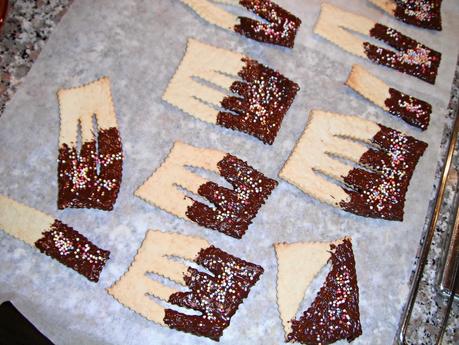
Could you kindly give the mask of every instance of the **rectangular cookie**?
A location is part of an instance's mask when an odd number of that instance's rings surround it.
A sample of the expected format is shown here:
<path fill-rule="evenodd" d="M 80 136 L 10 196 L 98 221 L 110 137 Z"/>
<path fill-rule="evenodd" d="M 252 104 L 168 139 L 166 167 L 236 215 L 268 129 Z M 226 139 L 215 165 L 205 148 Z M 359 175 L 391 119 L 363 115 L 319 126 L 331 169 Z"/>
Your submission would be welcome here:
<path fill-rule="evenodd" d="M 401 33 L 394 29 L 373 21 L 365 17 L 346 11 L 327 3 L 323 3 L 321 7 L 321 12 L 318 20 L 315 26 L 314 32 L 345 50 L 353 54 L 370 60 L 376 63 L 416 77 L 429 83 L 434 84 L 437 76 L 442 54 Z M 354 33 L 362 34 L 381 41 L 391 46 L 393 51 L 373 44 L 363 39 Z"/>
<path fill-rule="evenodd" d="M 180 0 L 184 3 L 189 6 L 201 17 L 208 22 L 224 29 L 230 30 L 257 41 L 267 43 L 293 48 L 296 34 L 301 23 L 300 19 L 270 0 Z M 240 9 L 244 8 L 261 18 L 261 20 L 256 20 L 249 17 L 237 16 L 217 5 L 216 3 L 231 5 Z"/>
<path fill-rule="evenodd" d="M 58 95 L 60 111 L 61 126 L 59 142 L 58 167 L 58 208 L 95 208 L 103 210 L 112 210 L 118 195 L 122 178 L 122 169 L 123 157 L 121 140 L 111 94 L 110 81 L 106 76 L 90 83 L 79 87 L 59 90 Z M 97 129 L 93 129 L 93 116 L 97 123 Z M 77 135 L 79 127 L 81 131 L 81 138 Z M 80 138 L 81 148 L 78 152 L 78 143 Z"/>
<path fill-rule="evenodd" d="M 344 115 L 317 110 L 313 110 L 309 116 L 308 123 L 294 150 L 281 170 L 279 176 L 313 197 L 330 205 L 361 216 L 403 221 L 405 198 L 410 180 L 419 159 L 427 147 L 426 143 L 380 124 L 357 117 Z"/>
<path fill-rule="evenodd" d="M 242 238 L 258 211 L 277 185 L 277 181 L 268 178 L 238 158 L 230 154 L 215 150 L 194 147 L 181 142 L 176 142 L 168 156 L 163 163 L 143 185 L 138 188 L 134 194 L 147 202 L 181 218 L 192 221 L 202 226 L 219 231 L 227 235 L 237 238 Z M 191 166 L 205 169 L 220 175 L 232 185 L 233 189 L 222 187 L 188 170 L 186 166 Z M 210 207 L 188 196 L 178 189 L 177 185 L 190 192 L 206 199 L 215 206 Z"/>
<path fill-rule="evenodd" d="M 204 239 L 173 233 L 149 230 L 144 240 L 128 270 L 115 284 L 107 290 L 117 301 L 151 321 L 163 326 L 205 337 L 218 341 L 226 328 L 230 325 L 231 318 L 263 273 L 263 268 L 227 253 L 211 245 Z M 170 280 L 182 286 L 186 291 L 170 287 L 150 278 L 146 273 L 153 273 Z M 183 260 L 190 261 L 211 272 L 209 274 L 195 268 L 189 267 L 185 264 L 172 258 L 179 258 Z M 181 313 L 171 307 L 178 306 L 200 314 L 192 315 Z M 166 308 L 154 300 L 150 296 L 170 304 L 171 308 Z"/>
<path fill-rule="evenodd" d="M 252 59 L 241 54 L 202 43 L 193 39 L 189 39 L 185 55 L 175 74 L 171 80 L 163 96 L 164 100 L 198 119 L 252 135 L 267 144 L 272 144 L 276 137 L 284 117 L 291 105 L 299 89 L 298 85 L 272 69 Z M 209 83 L 225 91 L 223 92 L 216 88 L 210 87 Z"/>

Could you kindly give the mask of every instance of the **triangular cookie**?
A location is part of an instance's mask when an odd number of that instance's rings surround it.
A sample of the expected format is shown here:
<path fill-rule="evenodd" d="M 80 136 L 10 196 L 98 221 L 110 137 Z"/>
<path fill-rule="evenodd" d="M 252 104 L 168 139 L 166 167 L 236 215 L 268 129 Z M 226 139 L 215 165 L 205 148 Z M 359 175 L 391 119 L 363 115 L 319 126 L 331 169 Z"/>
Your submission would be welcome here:
<path fill-rule="evenodd" d="M 316 345 L 330 344 L 336 341 L 344 339 L 351 341 L 361 334 L 359 306 L 359 294 L 351 238 L 346 238 L 333 244 L 325 243 L 300 243 L 275 245 L 279 263 L 278 290 L 278 302 L 287 340 L 310 345 Z M 306 290 L 313 278 L 329 259 L 331 263 L 331 269 L 314 301 L 299 319 L 294 318 Z"/>
<path fill-rule="evenodd" d="M 291 332 L 291 320 L 295 318 L 299 306 L 304 297 L 305 291 L 313 279 L 326 264 L 330 257 L 330 244 L 317 242 L 313 243 L 300 242 L 291 244 L 281 243 L 275 244 L 276 255 L 278 262 L 278 276 L 277 287 L 278 301 L 281 317 L 286 335 Z"/>

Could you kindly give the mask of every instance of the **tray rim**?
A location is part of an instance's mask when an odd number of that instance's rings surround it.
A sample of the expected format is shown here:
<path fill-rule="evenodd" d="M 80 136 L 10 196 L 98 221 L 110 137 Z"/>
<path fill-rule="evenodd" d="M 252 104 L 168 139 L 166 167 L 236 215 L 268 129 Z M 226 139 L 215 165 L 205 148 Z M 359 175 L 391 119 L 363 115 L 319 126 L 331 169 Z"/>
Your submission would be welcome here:
<path fill-rule="evenodd" d="M 440 183 L 437 189 L 436 195 L 434 199 L 434 207 L 429 211 L 430 215 L 428 223 L 428 230 L 423 232 L 420 241 L 421 243 L 419 252 L 421 253 L 414 266 L 414 275 L 411 281 L 410 291 L 407 300 L 400 318 L 399 325 L 393 345 L 405 345 L 407 338 L 407 332 L 410 322 L 419 287 L 430 250 L 433 238 L 442 208 L 442 203 L 446 188 L 448 175 L 453 162 L 453 158 L 457 142 L 459 130 L 459 106 L 455 110 L 454 120 L 451 134 L 448 139 L 448 147 L 444 164 L 441 168 Z"/>

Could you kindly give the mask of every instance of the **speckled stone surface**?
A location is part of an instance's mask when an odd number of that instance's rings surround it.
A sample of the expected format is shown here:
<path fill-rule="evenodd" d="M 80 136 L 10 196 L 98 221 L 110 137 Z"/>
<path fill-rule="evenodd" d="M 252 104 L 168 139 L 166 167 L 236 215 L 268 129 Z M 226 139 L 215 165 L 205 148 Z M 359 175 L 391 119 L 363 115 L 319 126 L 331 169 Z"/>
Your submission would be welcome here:
<path fill-rule="evenodd" d="M 0 112 L 3 112 L 4 106 L 14 93 L 17 87 L 38 55 L 49 35 L 70 4 L 72 0 L 40 1 L 11 1 L 10 15 L 4 28 L 3 34 L 0 38 L 0 60 L 1 72 L 0 95 Z M 438 263 L 445 231 L 449 223 L 450 207 L 446 206 L 435 236 L 427 267 L 424 275 L 420 293 L 417 300 L 409 335 L 410 344 L 431 344 L 438 330 L 438 325 L 440 321 L 442 307 L 445 303 L 443 298 L 436 296 L 433 288 L 435 280 L 435 268 Z M 323 210 L 323 214 L 329 217 L 328 223 L 340 219 L 340 214 L 308 198 L 307 202 L 310 207 L 306 207 L 293 204 L 294 211 L 303 212 L 310 212 L 316 210 Z M 457 304 L 450 319 L 450 325 L 444 341 L 445 344 L 454 344 L 458 342 L 458 309 Z M 106 287 L 107 282 L 117 278 L 124 270 L 129 261 L 123 256 L 121 261 L 116 262 L 109 270 L 108 275 L 103 283 Z M 127 237 L 126 232 L 133 231 L 132 224 L 124 223 L 116 225 L 112 224 L 115 230 L 109 236 L 109 244 L 116 240 L 115 235 Z M 273 344 L 281 339 L 280 324 L 271 322 L 277 318 L 269 318 L 267 326 L 263 328 L 268 334 L 272 334 Z M 279 234 L 272 237 L 263 239 L 262 245 L 272 240 L 301 239 L 301 236 L 290 232 L 294 229 L 290 229 L 284 236 Z M 87 343 L 102 344 L 102 339 L 93 339 L 88 335 L 81 333 L 77 325 L 74 329 L 69 329 L 68 333 L 79 337 L 84 340 L 87 335 Z M 167 334 L 156 326 L 152 326 L 148 323 L 134 318 L 140 325 L 138 331 L 145 333 L 147 339 L 149 335 L 145 328 L 152 327 L 162 334 L 161 339 L 167 339 Z M 453 172 L 447 192 L 446 204 L 452 205 L 453 195 L 456 188 L 456 180 Z M 261 49 L 257 44 L 247 44 L 243 40 L 239 40 L 244 43 L 244 52 L 251 54 L 260 55 Z M 8 241 L 7 250 L 19 258 L 23 257 L 26 249 L 23 245 L 10 247 Z M 322 57 L 331 68 L 337 68 L 337 79 L 344 78 L 346 73 L 346 68 L 328 61 L 326 57 Z M 132 314 L 110 304 L 110 310 L 101 312 L 105 318 L 108 311 L 120 313 L 120 317 L 132 318 Z M 362 103 L 361 99 L 353 97 L 352 102 L 349 106 L 350 112 L 364 111 L 367 107 L 362 107 L 355 102 Z M 169 225 L 169 229 L 176 225 L 178 229 L 186 228 L 188 224 L 183 224 L 170 217 L 164 217 L 165 223 Z M 281 191 L 294 194 L 290 201 L 294 203 L 298 200 L 304 198 L 300 193 L 284 186 Z M 137 243 L 141 240 L 144 229 L 136 228 L 133 234 L 127 236 L 132 241 Z M 197 130 L 202 127 L 201 124 L 185 120 L 185 124 L 180 124 L 186 133 L 186 129 Z M 137 200 L 133 206 L 122 199 L 121 203 L 126 207 L 147 211 L 152 210 L 144 205 L 139 206 Z M 259 227 L 285 224 L 278 224 L 268 216 L 260 221 Z M 449 118 L 457 104 L 457 86 L 453 93 L 453 99 L 449 107 Z M 303 54 L 302 57 L 313 65 L 318 57 L 313 54 Z M 94 230 L 94 235 L 102 238 L 104 231 L 108 230 L 106 225 Z M 303 126 L 304 122 L 299 113 L 305 111 L 296 105 L 294 112 L 299 115 L 295 117 Z M 445 151 L 446 144 L 449 133 L 447 128 L 443 136 L 441 153 Z M 241 320 L 248 315 L 248 308 L 255 308 L 254 301 L 242 310 Z M 270 262 L 268 261 L 267 281 L 274 279 Z M 352 226 L 356 218 L 351 216 L 346 218 L 344 226 Z M 285 205 L 286 200 L 281 199 L 278 193 L 270 209 L 278 202 Z M 270 299 L 273 290 L 269 287 L 269 281 L 262 282 L 263 288 L 267 288 Z M 95 304 L 91 302 L 88 307 L 91 314 L 97 313 Z M 361 259 L 372 250 L 359 248 Z M 277 313 L 276 309 L 271 306 L 265 305 L 266 309 L 271 313 Z M 314 224 L 305 224 L 303 228 L 314 231 Z M 279 150 L 284 157 L 287 153 L 288 147 L 283 147 Z M 332 237 L 341 235 L 339 231 L 334 230 L 328 236 Z M 63 285 L 54 279 L 55 286 L 50 286 L 51 291 L 57 289 L 57 285 Z M 38 266 L 38 270 L 46 272 L 46 263 Z M 377 113 L 374 109 L 370 108 L 365 111 L 373 116 Z M 249 155 L 248 148 L 243 146 L 241 150 L 243 154 Z M 265 168 L 266 171 L 273 173 L 278 167 Z M 248 258 L 255 262 L 259 262 L 253 253 Z M 372 293 L 363 288 L 364 298 Z M 457 169 L 459 162 L 456 154 L 454 167 Z M 260 252 L 268 257 L 273 253 L 268 253 L 264 249 Z M 391 335 L 381 335 L 381 339 L 391 339 Z M 217 139 L 211 130 L 212 135 L 210 139 L 213 143 Z M 309 100 L 317 107 L 322 105 L 314 100 Z M 290 146 L 290 140 L 286 139 L 284 130 L 284 138 L 280 137 Z M 227 139 L 222 145 L 226 147 L 231 147 Z M 380 324 L 380 333 L 385 331 L 384 324 Z M 155 166 L 161 158 L 157 158 L 150 166 Z M 167 121 L 162 124 L 168 129 L 171 125 Z M 75 293 L 76 298 L 84 298 L 83 294 Z M 52 270 L 60 272 L 60 267 L 53 266 Z M 141 170 L 140 174 L 147 176 L 149 172 Z M 374 229 L 384 231 L 384 223 L 376 223 L 381 225 L 381 229 Z M 91 287 L 91 290 L 102 289 L 102 286 Z M 314 78 L 316 82 L 327 82 L 319 78 Z M 252 334 L 248 331 L 243 335 L 249 338 Z M 312 240 L 324 237 L 311 235 Z M 253 234 L 249 236 L 248 241 L 255 240 Z M 176 4 L 173 8 L 179 8 L 181 12 L 186 12 Z M 308 91 L 308 96 L 316 95 L 313 91 Z M 193 232 L 199 235 L 199 229 L 193 228 Z M 75 221 L 78 217 L 68 216 L 69 219 Z M 118 101 L 121 108 L 125 110 L 125 105 Z M 131 151 L 138 148 L 129 146 L 127 149 Z M 151 224 L 158 224 L 148 216 Z M 49 324 L 43 322 L 43 326 L 49 325 L 53 322 L 50 318 Z M 294 131 L 295 137 L 299 134 L 300 129 Z M 343 104 L 339 104 L 340 110 L 344 112 Z M 203 25 L 194 17 L 193 22 Z M 330 74 L 323 77 L 327 78 L 335 78 Z M 228 243 L 227 248 L 237 247 Z M 290 226 L 294 226 L 296 223 L 288 221 Z M 110 329 L 109 325 L 102 324 L 101 326 Z M 164 138 L 159 135 L 160 141 L 164 143 Z M 235 44 L 230 44 L 232 49 L 236 49 Z M 253 233 L 262 229 L 251 229 Z M 220 239 L 212 234 L 208 237 Z M 368 278 L 362 274 L 362 281 Z M 120 255 L 119 248 L 114 254 Z M 219 33 L 218 37 L 228 37 Z M 218 44 L 218 39 L 214 39 L 214 44 Z M 266 212 L 271 212 L 268 204 Z M 44 209 L 54 209 L 46 205 Z M 330 83 L 330 87 L 336 86 L 335 83 Z M 365 222 L 369 225 L 374 223 L 370 221 Z M 288 68 L 291 74 L 294 68 Z M 241 136 L 236 136 L 237 140 L 241 140 Z M 364 328 L 364 332 L 373 331 Z M 133 255 L 131 248 L 128 255 Z M 355 233 L 357 240 L 361 237 Z M 266 301 L 262 300 L 261 308 Z M 271 57 L 267 53 L 267 61 Z M 383 344 L 376 340 L 375 344 Z M 230 337 L 235 333 L 230 331 Z M 38 311 L 43 307 L 37 306 Z M 131 49 L 138 49 L 133 45 Z M 351 95 L 345 91 L 347 97 Z M 268 158 L 275 157 L 268 154 Z M 437 176 L 441 170 L 437 169 Z M 79 302 L 75 300 L 69 304 Z M 370 317 L 364 313 L 363 317 Z M 377 330 L 372 334 L 379 334 Z M 70 276 L 65 279 L 75 278 Z M 337 103 L 343 102 L 337 99 Z M 167 107 L 167 111 L 173 111 Z M 143 226 L 144 222 L 138 222 Z M 384 322 L 384 316 L 380 319 Z M 152 113 L 151 109 L 146 112 Z M 198 143 L 202 140 L 197 138 Z M 122 35 L 118 31 L 117 35 Z M 100 221 L 102 217 L 97 217 Z M 107 297 L 103 297 L 104 302 Z M 120 331 L 115 332 L 119 335 Z M 148 95 L 140 95 L 145 97 Z"/>
<path fill-rule="evenodd" d="M 446 297 L 438 293 L 438 287 L 439 273 L 442 269 L 443 257 L 449 234 L 452 230 L 458 197 L 459 142 L 459 140 L 456 144 L 451 167 L 448 176 L 447 184 L 439 218 L 420 285 L 407 333 L 407 343 L 411 345 L 424 344 L 434 344 L 438 336 L 442 321 L 445 316 Z M 454 302 L 448 320 L 448 326 L 443 337 L 443 344 L 459 344 L 459 302 Z M 458 65 L 451 93 L 451 98 L 448 110 L 448 116 L 453 118 L 459 109 L 459 65 Z M 450 127 L 445 130 L 442 145 L 445 151 L 447 148 L 447 140 L 452 132 Z M 441 167 L 438 167 L 437 174 L 441 174 Z"/>
<path fill-rule="evenodd" d="M 37 57 L 49 36 L 56 25 L 65 13 L 73 0 L 9 0 L 9 7 L 8 16 L 0 35 L 0 114 L 3 113 L 6 103 L 11 97 Z"/>

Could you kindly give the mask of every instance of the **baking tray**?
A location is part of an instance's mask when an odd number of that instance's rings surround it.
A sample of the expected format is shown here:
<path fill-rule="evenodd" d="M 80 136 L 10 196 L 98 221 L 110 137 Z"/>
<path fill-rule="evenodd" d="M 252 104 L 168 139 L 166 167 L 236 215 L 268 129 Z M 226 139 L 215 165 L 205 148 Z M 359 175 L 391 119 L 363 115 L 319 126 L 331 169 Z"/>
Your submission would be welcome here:
<path fill-rule="evenodd" d="M 397 344 L 405 344 L 407 339 L 407 333 L 409 328 L 414 306 L 417 300 L 421 281 L 428 258 L 433 239 L 442 211 L 442 205 L 448 181 L 448 176 L 456 149 L 459 127 L 459 109 L 455 110 L 455 120 L 451 135 L 448 140 L 448 146 L 444 164 L 441 170 L 440 184 L 439 185 L 433 208 L 430 212 L 431 216 L 428 227 L 420 248 L 416 265 L 406 306 L 403 311 L 396 341 Z M 448 257 L 450 253 L 455 251 L 454 246 L 457 240 L 458 219 L 457 216 L 457 194 L 453 201 L 453 210 L 454 214 L 450 230 L 451 235 L 447 237 L 445 246 L 453 248 L 445 248 L 445 253 L 443 257 L 443 264 L 439 267 L 438 282 L 437 286 L 440 292 L 447 296 L 451 295 L 448 289 L 451 284 L 451 277 L 455 261 Z"/>
<path fill-rule="evenodd" d="M 80 1 L 74 3 L 53 34 L 0 120 L 0 193 L 58 217 L 84 234 L 100 246 L 112 250 L 111 258 L 98 284 L 93 284 L 27 246 L 0 232 L 0 299 L 11 300 L 44 333 L 57 344 L 214 344 L 212 341 L 160 327 L 118 304 L 105 290 L 125 272 L 148 229 L 159 229 L 204 237 L 222 249 L 264 266 L 266 272 L 241 307 L 220 342 L 224 344 L 281 344 L 284 338 L 276 301 L 276 262 L 272 243 L 286 241 L 331 241 L 347 235 L 353 238 L 360 292 L 363 333 L 353 344 L 387 344 L 393 341 L 409 289 L 409 277 L 429 210 L 429 201 L 434 198 L 439 177 L 435 173 L 442 151 L 442 135 L 451 122 L 446 113 L 457 55 L 458 3 L 452 0 L 443 1 L 444 30 L 439 33 L 408 26 L 389 17 L 365 1 L 330 1 L 336 4 L 394 27 L 443 53 L 437 84 L 433 86 L 350 55 L 311 33 L 321 8 L 319 1 L 285 0 L 277 2 L 303 19 L 294 50 L 259 43 L 209 25 L 178 0 Z M 405 221 L 401 223 L 358 217 L 320 203 L 282 180 L 242 240 L 236 240 L 174 217 L 145 203 L 133 196 L 133 192 L 163 161 L 175 140 L 181 140 L 196 146 L 215 148 L 238 155 L 270 177 L 276 177 L 303 130 L 311 108 L 357 115 L 409 133 L 430 144 L 414 173 L 407 199 Z M 269 147 L 246 135 L 203 123 L 161 101 L 161 96 L 184 54 L 188 37 L 246 54 L 278 70 L 300 84 L 301 90 L 286 117 L 275 143 Z M 59 129 L 59 116 L 56 92 L 59 88 L 75 86 L 96 79 L 104 74 L 110 77 L 125 155 L 123 183 L 115 209 L 110 213 L 94 210 L 56 210 L 56 164 Z M 360 63 L 388 83 L 433 105 L 433 120 L 428 131 L 421 133 L 387 114 L 347 88 L 344 84 L 353 63 Z"/>

